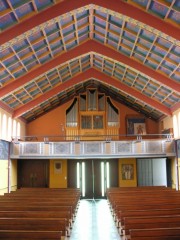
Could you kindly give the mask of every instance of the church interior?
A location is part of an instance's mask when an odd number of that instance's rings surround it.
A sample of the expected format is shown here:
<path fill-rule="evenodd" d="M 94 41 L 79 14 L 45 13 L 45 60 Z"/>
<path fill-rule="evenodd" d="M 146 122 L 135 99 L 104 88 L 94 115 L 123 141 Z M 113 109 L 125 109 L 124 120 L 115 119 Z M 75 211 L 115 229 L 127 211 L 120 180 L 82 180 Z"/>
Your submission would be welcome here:
<path fill-rule="evenodd" d="M 0 176 L 0 239 L 21 239 L 120 240 L 165 240 L 180 239 L 180 210 L 179 206 L 180 174 L 180 0 L 174 0 L 91 0 L 0 0 Z"/>

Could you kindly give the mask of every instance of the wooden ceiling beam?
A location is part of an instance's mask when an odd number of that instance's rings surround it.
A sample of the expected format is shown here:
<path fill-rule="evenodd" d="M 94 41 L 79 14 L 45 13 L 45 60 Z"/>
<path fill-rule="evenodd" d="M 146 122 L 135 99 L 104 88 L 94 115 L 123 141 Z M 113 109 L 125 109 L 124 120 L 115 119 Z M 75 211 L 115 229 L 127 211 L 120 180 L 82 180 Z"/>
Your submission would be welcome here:
<path fill-rule="evenodd" d="M 176 92 L 180 93 L 180 84 L 154 70 L 150 68 L 145 66 L 131 58 L 128 57 L 116 51 L 93 40 L 90 40 L 86 42 L 69 51 L 62 54 L 56 57 L 50 61 L 31 71 L 9 84 L 8 84 L 1 88 L 0 94 L 0 98 L 2 98 L 12 92 L 26 84 L 39 76 L 56 67 L 79 56 L 93 52 L 100 54 L 106 57 L 111 58 L 116 61 L 125 64 L 130 67 L 146 75 L 155 80 L 166 87 L 171 89 Z"/>
<path fill-rule="evenodd" d="M 5 111 L 11 114 L 13 113 L 13 109 L 9 107 L 9 106 L 5 104 L 1 101 L 0 102 L 0 108 L 4 109 Z"/>
<path fill-rule="evenodd" d="M 121 0 L 111 1 L 111 4 L 109 4 L 109 0 L 80 0 L 76 1 L 72 0 L 68 0 L 66 1 L 60 2 L 29 18 L 24 20 L 10 28 L 0 33 L 0 45 L 1 45 L 22 34 L 52 19 L 87 5 L 94 4 L 107 9 L 111 10 L 129 17 L 138 21 L 144 24 L 154 28 L 180 41 L 180 29 L 177 27 L 156 17 L 145 12 L 140 9 L 133 6 Z"/>

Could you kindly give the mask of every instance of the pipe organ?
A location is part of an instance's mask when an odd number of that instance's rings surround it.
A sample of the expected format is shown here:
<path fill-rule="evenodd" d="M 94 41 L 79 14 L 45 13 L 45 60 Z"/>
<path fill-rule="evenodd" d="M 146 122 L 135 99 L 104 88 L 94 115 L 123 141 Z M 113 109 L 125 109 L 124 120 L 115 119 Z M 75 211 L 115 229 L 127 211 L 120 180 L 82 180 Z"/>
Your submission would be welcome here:
<path fill-rule="evenodd" d="M 66 111 L 66 130 L 67 140 L 74 140 L 78 137 L 79 140 L 105 140 L 108 136 L 113 140 L 118 139 L 120 123 L 119 122 L 119 109 L 114 105 L 109 96 L 107 96 L 103 93 L 99 93 L 97 89 L 91 88 L 86 90 L 86 92 L 79 95 L 80 96 L 75 97 L 73 101 Z"/>

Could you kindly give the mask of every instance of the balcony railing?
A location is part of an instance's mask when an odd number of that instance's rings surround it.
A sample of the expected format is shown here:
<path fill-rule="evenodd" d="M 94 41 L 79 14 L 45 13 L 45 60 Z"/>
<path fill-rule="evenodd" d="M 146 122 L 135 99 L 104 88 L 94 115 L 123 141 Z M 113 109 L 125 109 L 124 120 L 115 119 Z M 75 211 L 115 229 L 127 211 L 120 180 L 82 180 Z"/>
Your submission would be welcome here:
<path fill-rule="evenodd" d="M 122 136 L 122 137 L 126 137 L 126 140 L 122 140 L 113 141 L 111 136 L 105 136 L 104 140 L 84 141 L 79 139 L 83 139 L 78 136 L 74 137 L 74 141 L 67 141 L 62 138 L 65 136 L 61 136 L 61 142 L 60 140 L 60 136 L 47 136 L 35 137 L 33 136 L 25 137 L 26 142 L 19 138 L 15 138 L 12 142 L 11 149 L 11 158 L 44 158 L 64 158 L 68 159 L 77 158 L 115 158 L 138 157 L 147 157 L 151 156 L 156 157 L 175 156 L 175 142 L 171 136 L 162 136 L 156 135 L 157 138 L 150 139 L 149 135 L 144 136 L 138 135 L 136 136 Z M 53 137 L 56 141 L 50 141 Z M 36 141 L 41 139 L 42 137 L 43 141 Z M 127 140 L 128 137 L 131 139 Z"/>

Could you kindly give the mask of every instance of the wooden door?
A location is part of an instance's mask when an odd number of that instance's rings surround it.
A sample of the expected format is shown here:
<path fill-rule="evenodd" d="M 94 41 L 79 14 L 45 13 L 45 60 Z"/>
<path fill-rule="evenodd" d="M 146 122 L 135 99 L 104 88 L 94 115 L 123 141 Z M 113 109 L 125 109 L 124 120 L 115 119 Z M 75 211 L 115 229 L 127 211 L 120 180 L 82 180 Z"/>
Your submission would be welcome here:
<path fill-rule="evenodd" d="M 48 176 L 49 168 L 49 160 L 18 160 L 18 188 L 23 187 L 48 187 L 49 179 L 49 174 Z"/>

